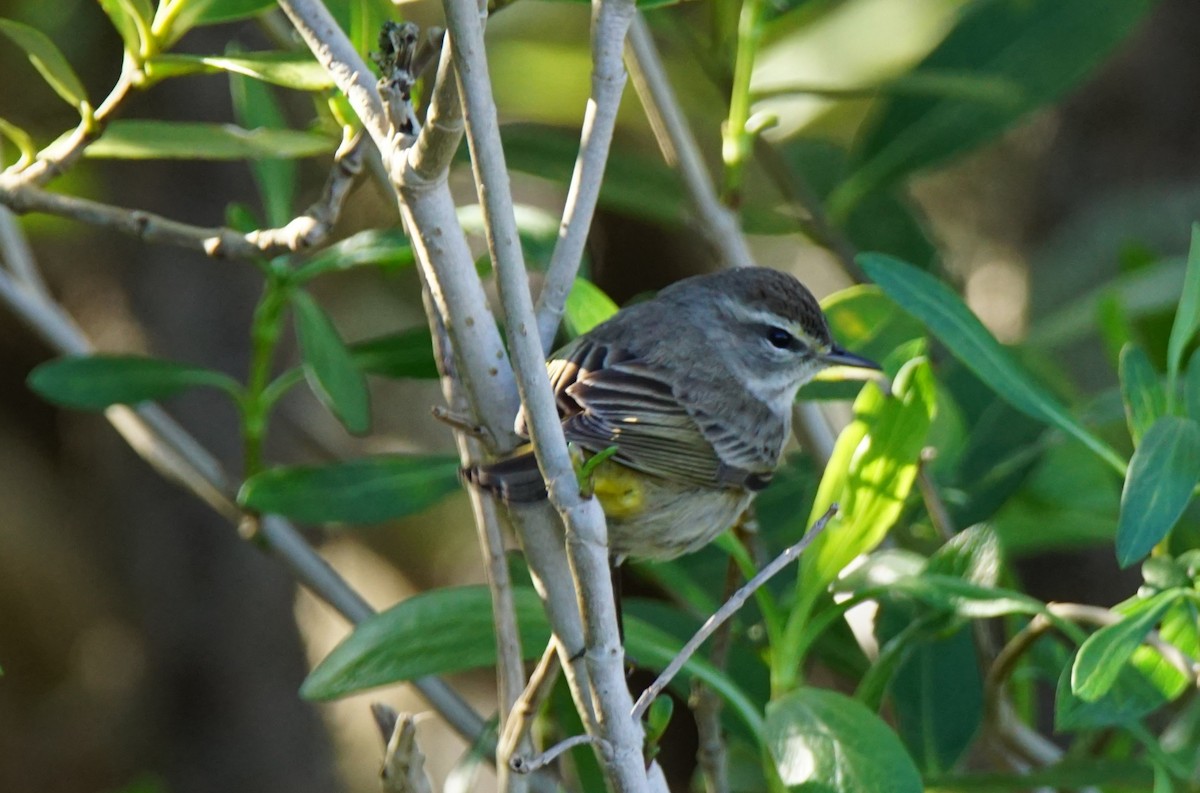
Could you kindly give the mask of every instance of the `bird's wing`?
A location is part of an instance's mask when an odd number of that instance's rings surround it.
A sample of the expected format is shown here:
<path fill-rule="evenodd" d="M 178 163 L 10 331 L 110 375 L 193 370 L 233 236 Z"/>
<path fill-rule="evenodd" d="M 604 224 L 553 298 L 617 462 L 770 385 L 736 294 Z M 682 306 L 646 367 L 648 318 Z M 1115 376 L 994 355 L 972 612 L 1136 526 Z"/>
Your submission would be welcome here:
<path fill-rule="evenodd" d="M 688 410 L 679 403 L 672 386 L 654 366 L 613 344 L 582 338 L 558 353 L 547 365 L 567 440 L 595 453 L 616 445 L 615 461 L 645 473 L 702 487 L 748 487 L 755 489 L 765 486 L 766 480 L 746 470 L 727 464 Z M 518 420 L 518 431 L 524 432 L 523 420 Z"/>

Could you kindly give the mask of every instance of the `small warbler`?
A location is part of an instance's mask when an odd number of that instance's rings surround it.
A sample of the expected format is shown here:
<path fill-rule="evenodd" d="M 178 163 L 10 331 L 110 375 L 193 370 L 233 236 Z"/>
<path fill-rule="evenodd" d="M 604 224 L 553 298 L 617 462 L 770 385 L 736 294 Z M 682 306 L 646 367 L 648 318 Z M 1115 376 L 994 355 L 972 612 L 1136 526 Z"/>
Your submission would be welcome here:
<path fill-rule="evenodd" d="M 590 472 L 591 486 L 607 517 L 610 552 L 617 561 L 626 557 L 666 559 L 699 549 L 735 523 L 757 493 L 769 484 L 790 434 L 792 408 L 798 389 L 824 368 L 835 365 L 879 369 L 878 365 L 836 346 L 818 301 L 795 277 L 766 268 L 752 267 L 687 278 L 662 290 L 653 299 L 627 307 L 553 354 L 547 364 L 567 442 L 584 458 L 616 448 Z M 512 504 L 545 499 L 546 488 L 532 451 L 465 471 L 466 479 Z M 523 411 L 516 419 L 517 433 L 527 436 Z"/>

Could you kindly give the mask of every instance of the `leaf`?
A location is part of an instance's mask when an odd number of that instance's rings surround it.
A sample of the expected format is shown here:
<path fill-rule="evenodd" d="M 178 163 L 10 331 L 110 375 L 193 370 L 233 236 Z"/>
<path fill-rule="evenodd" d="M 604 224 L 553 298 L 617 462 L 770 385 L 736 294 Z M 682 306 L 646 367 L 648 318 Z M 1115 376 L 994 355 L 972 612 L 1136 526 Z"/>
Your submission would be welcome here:
<path fill-rule="evenodd" d="M 860 255 L 857 260 L 869 277 L 881 286 L 898 304 L 928 327 L 931 332 L 964 365 L 1007 402 L 1022 413 L 1056 427 L 1077 439 L 1119 471 L 1124 472 L 1125 463 L 1113 449 L 1086 429 L 1052 396 L 1026 373 L 958 297 L 934 277 L 910 265 L 888 256 L 868 253 Z"/>
<path fill-rule="evenodd" d="M 160 31 L 160 49 L 165 50 L 193 27 L 233 21 L 256 15 L 274 6 L 273 0 L 175 0 L 160 3 L 155 22 L 155 28 Z M 171 16 L 169 24 L 163 31 L 165 13 L 169 9 Z"/>
<path fill-rule="evenodd" d="M 1200 348 L 1191 357 L 1188 364 L 1184 386 L 1187 415 L 1195 421 L 1200 422 Z"/>
<path fill-rule="evenodd" d="M 145 0 L 99 0 L 102 8 L 122 38 L 126 51 L 132 55 L 139 56 L 146 48 L 144 39 L 150 38 L 150 25 L 154 11 Z"/>
<path fill-rule="evenodd" d="M 981 585 L 955 577 L 931 572 L 896 580 L 891 586 L 893 593 L 913 598 L 931 607 L 945 610 L 965 619 L 986 619 L 1016 614 L 1033 615 L 1046 613 L 1045 607 L 1041 602 L 1018 591 Z"/>
<path fill-rule="evenodd" d="M 1156 420 L 1166 414 L 1166 396 L 1149 359 L 1141 348 L 1133 344 L 1126 344 L 1121 350 L 1119 362 L 1119 374 L 1127 424 L 1135 446 L 1139 445 L 1146 432 Z"/>
<path fill-rule="evenodd" d="M 900 514 L 917 473 L 917 465 L 933 415 L 935 399 L 932 374 L 928 362 L 920 358 L 905 365 L 893 384 L 893 397 L 886 397 L 873 382 L 866 385 L 854 405 L 854 420 L 839 437 L 819 488 L 809 520 L 810 525 L 834 502 L 841 506 L 838 514 L 802 556 L 800 566 L 801 602 L 808 602 L 827 587 L 852 559 L 877 547 Z"/>
<path fill-rule="evenodd" d="M 483 585 L 439 589 L 415 595 L 365 620 L 311 671 L 300 689 L 300 695 L 309 700 L 330 700 L 368 689 L 437 674 L 444 674 L 492 666 L 497 661 L 490 594 Z M 518 588 L 513 591 L 522 649 L 526 660 L 539 657 L 551 636 L 540 602 L 532 589 Z"/>
<path fill-rule="evenodd" d="M 264 51 L 239 53 L 235 55 L 217 56 L 213 55 L 205 56 L 170 53 L 157 55 L 147 60 L 144 66 L 147 78 L 154 81 L 189 75 L 227 72 L 292 89 L 306 91 L 319 91 L 332 88 L 333 82 L 327 71 L 310 56 L 286 52 Z"/>
<path fill-rule="evenodd" d="M 247 130 L 236 126 L 195 122 L 171 122 L 152 120 L 118 120 L 109 123 L 101 137 L 85 150 L 86 156 L 97 158 L 130 159 L 195 159 L 224 160 L 309 157 L 329 153 L 338 143 L 328 136 L 293 130 Z"/>
<path fill-rule="evenodd" d="M 958 24 L 910 75 L 910 79 L 932 74 L 1010 86 L 1010 101 L 986 102 L 973 95 L 924 96 L 911 94 L 891 98 L 857 147 L 855 169 L 829 200 L 833 216 L 844 217 L 864 196 L 917 170 L 937 164 L 998 135 L 1027 113 L 1057 98 L 1092 72 L 1093 67 L 1129 34 L 1154 3 L 1150 0 L 986 0 L 967 5 Z"/>
<path fill-rule="evenodd" d="M 12 166 L 14 170 L 19 170 L 36 160 L 37 147 L 30 135 L 19 127 L 5 120 L 0 117 L 0 134 L 12 142 L 20 154 L 19 158 Z M 5 165 L 0 159 L 0 170 L 4 169 Z"/>
<path fill-rule="evenodd" d="M 1168 370 L 1172 382 L 1182 363 L 1184 351 L 1200 327 L 1200 223 L 1192 223 L 1192 237 L 1183 289 L 1168 342 Z"/>
<path fill-rule="evenodd" d="M 572 338 L 584 334 L 608 319 L 618 311 L 618 307 L 612 299 L 593 283 L 583 278 L 576 278 L 566 300 L 563 320 L 566 331 Z"/>
<path fill-rule="evenodd" d="M 923 793 L 923 784 L 915 765 L 898 738 L 880 718 L 861 704 L 837 692 L 807 687 L 795 690 L 768 704 L 766 720 L 766 744 L 782 782 L 791 790 L 807 793 Z"/>
<path fill-rule="evenodd" d="M 168 398 L 189 388 L 202 386 L 215 387 L 236 395 L 240 392 L 239 383 L 219 372 L 160 359 L 131 356 L 95 355 L 60 358 L 40 365 L 31 372 L 27 380 L 29 387 L 47 400 L 63 406 L 81 410 L 102 410 L 114 404 L 131 404 Z"/>
<path fill-rule="evenodd" d="M 51 40 L 35 28 L 7 19 L 0 18 L 0 33 L 6 36 L 25 52 L 30 62 L 56 93 L 74 108 L 82 113 L 90 114 L 90 107 L 85 89 L 67 60 Z"/>
<path fill-rule="evenodd" d="M 419 327 L 408 330 L 355 343 L 349 349 L 356 364 L 363 372 L 392 378 L 437 379 L 439 375 L 434 357 L 432 336 L 427 327 Z"/>
<path fill-rule="evenodd" d="M 305 291 L 297 290 L 292 294 L 292 305 L 295 312 L 296 329 L 304 364 L 305 375 L 311 388 L 318 398 L 343 424 L 350 433 L 365 433 L 369 427 L 369 399 L 364 375 L 356 365 L 328 316 Z"/>
<path fill-rule="evenodd" d="M 1094 702 L 1111 690 L 1121 672 L 1147 635 L 1181 596 L 1180 590 L 1167 590 L 1139 603 L 1134 611 L 1128 614 L 1119 622 L 1096 631 L 1080 647 L 1071 669 L 1071 692 L 1085 701 Z"/>
<path fill-rule="evenodd" d="M 395 269 L 412 265 L 416 261 L 409 239 L 398 229 L 377 230 L 373 229 L 358 233 L 322 250 L 297 269 L 294 275 L 296 282 L 303 283 L 325 273 L 348 270 L 360 266 L 376 266 L 387 269 Z"/>
<path fill-rule="evenodd" d="M 1074 695 L 1071 690 L 1072 668 L 1064 667 L 1060 676 L 1056 692 L 1055 709 L 1055 730 L 1062 731 L 1096 729 L 1115 726 L 1128 726 L 1165 704 L 1167 700 L 1160 690 L 1151 683 L 1144 674 L 1132 666 L 1126 665 L 1120 668 L 1116 681 L 1109 692 L 1094 702 L 1088 702 Z"/>
<path fill-rule="evenodd" d="M 1139 561 L 1161 540 L 1167 535 L 1191 500 L 1193 490 L 1200 481 L 1200 424 L 1193 420 L 1174 416 L 1164 416 L 1154 423 L 1146 433 L 1131 460 L 1122 494 L 1116 541 L 1117 558 L 1121 567 L 1127 567 Z"/>
<path fill-rule="evenodd" d="M 322 524 L 327 523 L 373 524 L 420 513 L 446 495 L 459 489 L 457 459 L 450 457 L 388 455 L 370 457 L 317 466 L 294 466 L 274 468 L 251 477 L 242 487 L 238 497 L 241 505 L 262 513 L 279 514 L 301 522 Z"/>
<path fill-rule="evenodd" d="M 276 158 L 263 158 L 250 161 L 250 166 L 262 203 L 267 223 L 274 228 L 282 227 L 292 219 L 298 172 L 297 164 L 292 160 Z M 231 72 L 229 77 L 232 102 L 236 121 L 242 128 L 279 130 L 286 129 L 286 122 L 282 111 L 271 90 L 265 84 Z"/>

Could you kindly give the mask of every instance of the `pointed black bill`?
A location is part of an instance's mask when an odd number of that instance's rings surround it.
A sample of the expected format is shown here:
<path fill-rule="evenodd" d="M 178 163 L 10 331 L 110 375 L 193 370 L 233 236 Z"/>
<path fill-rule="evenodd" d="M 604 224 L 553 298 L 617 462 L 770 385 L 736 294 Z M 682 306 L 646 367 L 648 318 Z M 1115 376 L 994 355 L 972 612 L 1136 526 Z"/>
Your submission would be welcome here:
<path fill-rule="evenodd" d="M 830 365 L 879 370 L 883 369 L 878 363 L 850 352 L 839 346 L 835 345 L 822 358 L 823 362 Z"/>

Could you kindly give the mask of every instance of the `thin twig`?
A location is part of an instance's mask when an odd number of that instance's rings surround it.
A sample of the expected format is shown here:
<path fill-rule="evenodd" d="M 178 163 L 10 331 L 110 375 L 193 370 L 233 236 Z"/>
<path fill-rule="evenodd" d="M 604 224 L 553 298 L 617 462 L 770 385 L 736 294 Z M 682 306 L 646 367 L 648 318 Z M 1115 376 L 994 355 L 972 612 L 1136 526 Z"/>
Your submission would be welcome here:
<path fill-rule="evenodd" d="M 507 723 L 504 727 L 498 745 L 498 757 L 509 759 L 511 768 L 511 759 L 520 753 L 519 747 L 526 742 L 534 720 L 542 704 L 551 691 L 561 669 L 556 645 L 552 638 L 530 677 L 525 689 L 509 711 Z"/>
<path fill-rule="evenodd" d="M 721 608 L 710 617 L 676 655 L 650 687 L 645 690 L 637 701 L 632 712 L 634 718 L 640 720 L 654 699 L 660 694 L 705 641 L 725 622 L 737 612 L 758 588 L 800 556 L 824 529 L 837 512 L 839 506 L 835 503 L 816 521 L 802 539 L 785 550 L 734 594 Z"/>
<path fill-rule="evenodd" d="M 531 758 L 525 758 L 518 755 L 513 757 L 511 763 L 512 770 L 521 774 L 531 773 L 547 766 L 564 753 L 580 746 L 599 743 L 601 739 L 585 734 L 571 737 L 560 742 L 541 754 Z"/>
<path fill-rule="evenodd" d="M 385 793 L 432 793 L 433 789 L 424 767 L 425 758 L 416 742 L 416 720 L 412 713 L 399 713 L 383 703 L 372 703 L 371 710 L 385 743 L 385 750 L 381 773 L 382 787 Z"/>
<path fill-rule="evenodd" d="M 635 89 L 647 114 L 651 119 L 661 151 L 668 164 L 677 168 L 699 220 L 696 227 L 725 267 L 753 266 L 754 261 L 734 213 L 721 203 L 700 151 L 699 145 L 689 125 L 667 76 L 651 34 L 642 14 L 638 13 L 630 29 L 627 57 Z"/>
<path fill-rule="evenodd" d="M 544 352 L 549 350 L 563 314 L 566 300 L 578 272 L 598 200 L 626 77 L 622 56 L 626 35 L 636 14 L 636 6 L 632 0 L 596 0 L 591 37 L 593 64 L 590 97 L 585 110 L 580 146 L 566 200 L 557 240 L 537 304 L 537 325 Z"/>

